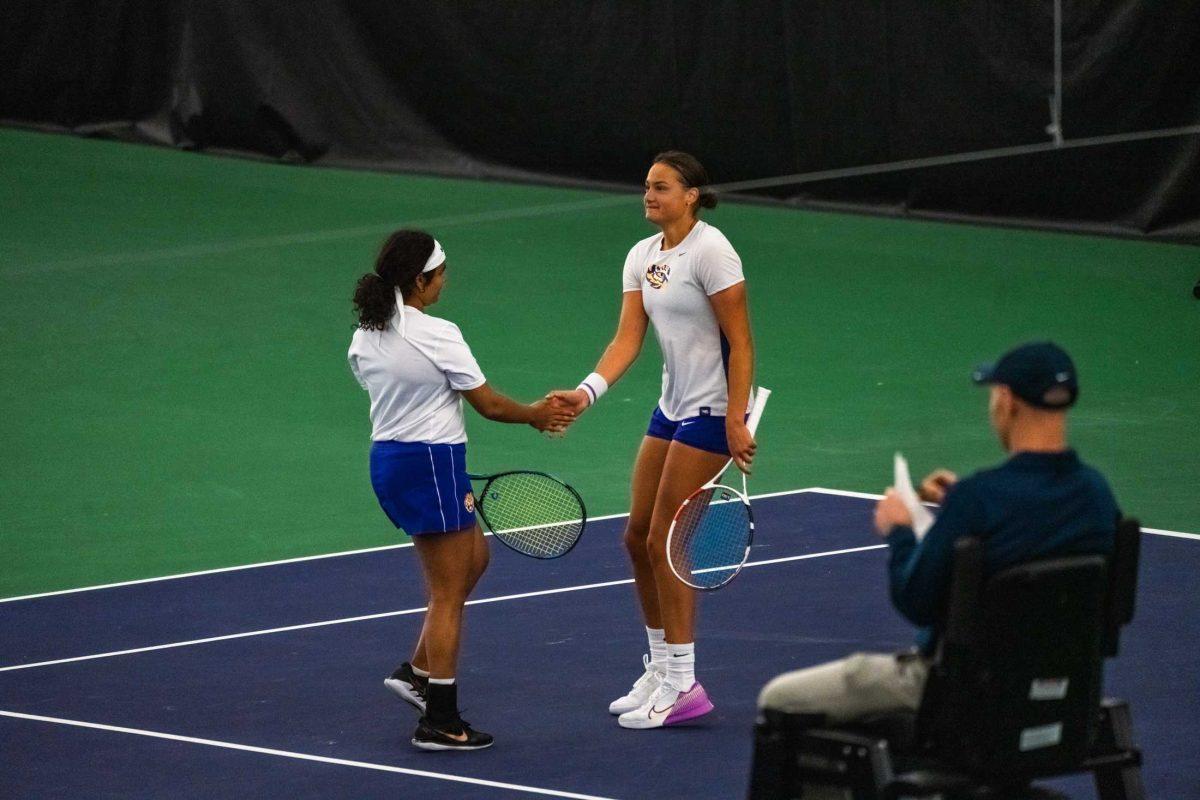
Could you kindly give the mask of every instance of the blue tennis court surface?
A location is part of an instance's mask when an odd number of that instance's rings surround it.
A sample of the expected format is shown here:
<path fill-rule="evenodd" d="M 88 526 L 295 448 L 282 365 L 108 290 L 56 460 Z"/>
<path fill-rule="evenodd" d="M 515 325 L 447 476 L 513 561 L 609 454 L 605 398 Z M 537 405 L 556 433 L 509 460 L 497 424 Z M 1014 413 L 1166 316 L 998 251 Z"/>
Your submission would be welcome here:
<path fill-rule="evenodd" d="M 871 499 L 805 489 L 755 500 L 758 538 L 747 570 L 727 588 L 701 599 L 697 671 L 718 708 L 697 725 L 654 731 L 623 731 L 605 708 L 639 673 L 644 639 L 620 539 L 623 517 L 593 521 L 576 550 L 561 560 L 536 563 L 493 543 L 493 560 L 467 612 L 459 695 L 466 719 L 498 738 L 492 750 L 466 754 L 417 752 L 409 743 L 416 714 L 386 691 L 381 682 L 408 654 L 420 626 L 424 601 L 414 552 L 402 547 L 0 603 L 0 795 L 8 797 L 498 798 L 524 796 L 624 798 L 736 798 L 745 794 L 756 692 L 773 674 L 860 651 L 907 647 L 913 630 L 890 606 L 885 585 L 885 551 L 870 531 Z M 1196 662 L 1200 647 L 1200 536 L 1151 534 L 1144 537 L 1137 617 L 1123 639 L 1123 654 L 1108 667 L 1108 692 L 1131 701 L 1138 744 L 1145 750 L 1148 797 L 1200 798 L 1200 714 Z M 1056 782 L 1075 797 L 1094 797 L 1088 780 Z"/>

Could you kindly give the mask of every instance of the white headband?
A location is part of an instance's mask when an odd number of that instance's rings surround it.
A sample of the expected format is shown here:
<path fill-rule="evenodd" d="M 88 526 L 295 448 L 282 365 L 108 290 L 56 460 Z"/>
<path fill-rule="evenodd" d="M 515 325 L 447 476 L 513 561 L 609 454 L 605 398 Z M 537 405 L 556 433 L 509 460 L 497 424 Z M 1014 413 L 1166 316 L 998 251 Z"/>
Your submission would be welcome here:
<path fill-rule="evenodd" d="M 445 253 L 440 243 L 435 238 L 434 243 L 434 248 L 422 272 L 429 272 L 435 269 L 445 263 L 446 259 Z"/>

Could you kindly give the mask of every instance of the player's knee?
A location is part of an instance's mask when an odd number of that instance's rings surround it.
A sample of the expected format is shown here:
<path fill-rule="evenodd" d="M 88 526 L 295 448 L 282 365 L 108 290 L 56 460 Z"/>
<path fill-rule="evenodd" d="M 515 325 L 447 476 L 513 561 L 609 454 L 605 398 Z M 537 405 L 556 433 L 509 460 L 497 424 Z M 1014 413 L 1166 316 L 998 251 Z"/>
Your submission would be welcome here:
<path fill-rule="evenodd" d="M 623 537 L 623 541 L 626 548 L 632 558 L 640 560 L 645 558 L 646 554 L 647 541 L 649 532 L 648 526 L 640 526 L 630 523 L 626 528 Z"/>
<path fill-rule="evenodd" d="M 650 562 L 657 567 L 666 564 L 666 533 L 652 529 L 651 535 L 647 537 L 645 544 L 645 553 Z"/>
<path fill-rule="evenodd" d="M 474 583 L 478 576 L 471 565 L 466 569 L 456 574 L 444 576 L 442 580 L 434 581 L 430 588 L 430 603 L 436 603 L 444 605 L 462 605 L 468 596 Z"/>

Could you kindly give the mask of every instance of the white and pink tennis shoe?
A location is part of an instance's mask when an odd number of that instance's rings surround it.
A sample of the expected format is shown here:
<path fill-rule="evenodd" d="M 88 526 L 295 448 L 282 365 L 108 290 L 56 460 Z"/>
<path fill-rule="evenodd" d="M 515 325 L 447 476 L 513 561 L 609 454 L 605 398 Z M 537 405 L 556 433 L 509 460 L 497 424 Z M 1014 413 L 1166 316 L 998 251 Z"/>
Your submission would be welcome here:
<path fill-rule="evenodd" d="M 653 663 L 649 655 L 643 655 L 644 672 L 633 685 L 629 692 L 611 703 L 609 709 L 610 714 L 619 715 L 640 708 L 660 686 L 665 678 L 665 668 L 661 665 Z"/>
<path fill-rule="evenodd" d="M 681 724 L 708 714 L 714 707 L 702 685 L 696 681 L 686 690 L 679 690 L 664 679 L 660 685 L 640 707 L 620 715 L 618 721 L 621 727 L 633 729 L 646 729 Z"/>

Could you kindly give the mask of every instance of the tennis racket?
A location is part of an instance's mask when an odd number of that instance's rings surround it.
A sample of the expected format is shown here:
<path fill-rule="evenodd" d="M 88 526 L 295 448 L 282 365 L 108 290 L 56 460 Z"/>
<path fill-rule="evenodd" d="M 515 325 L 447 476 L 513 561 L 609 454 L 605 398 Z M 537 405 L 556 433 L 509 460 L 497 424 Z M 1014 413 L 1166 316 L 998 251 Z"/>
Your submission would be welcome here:
<path fill-rule="evenodd" d="M 489 475 L 468 475 L 472 481 L 485 481 L 482 490 L 476 494 L 476 510 L 490 532 L 506 546 L 524 555 L 541 559 L 557 558 L 569 552 L 579 540 L 586 524 L 586 511 L 582 498 L 574 488 L 550 475 L 532 471 L 510 471 Z"/>
<path fill-rule="evenodd" d="M 678 579 L 694 589 L 714 590 L 728 583 L 740 572 L 748 557 L 754 533 L 754 521 L 747 494 L 746 475 L 742 472 L 742 488 L 740 492 L 720 482 L 733 463 L 731 458 L 716 476 L 685 499 L 676 512 L 669 529 L 666 546 L 669 565 Z M 759 387 L 746 425 L 753 436 L 756 430 L 771 390 Z"/>

